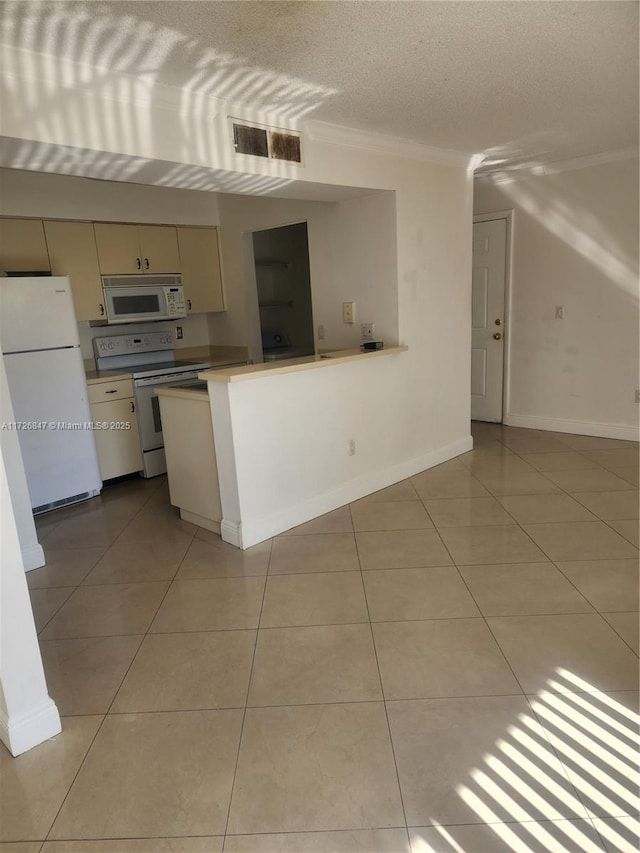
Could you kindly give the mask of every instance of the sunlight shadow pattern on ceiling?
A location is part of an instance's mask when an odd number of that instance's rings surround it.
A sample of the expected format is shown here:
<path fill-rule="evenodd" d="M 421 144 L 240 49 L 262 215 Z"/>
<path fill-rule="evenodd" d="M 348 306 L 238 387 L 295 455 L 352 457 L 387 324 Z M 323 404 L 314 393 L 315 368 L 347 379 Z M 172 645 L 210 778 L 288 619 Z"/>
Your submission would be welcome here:
<path fill-rule="evenodd" d="M 264 175 L 265 164 L 255 167 L 260 174 L 251 175 L 252 163 L 239 165 L 225 121 L 221 121 L 228 101 L 249 106 L 259 100 L 261 107 L 254 119 L 264 123 L 293 126 L 337 91 L 267 69 L 252 66 L 250 60 L 206 46 L 180 32 L 128 15 L 126 30 L 116 28 L 116 20 L 78 3 L 30 4 L 4 3 L 1 41 L 15 47 L 3 50 L 4 99 L 25 131 L 20 162 L 12 167 L 97 177 L 98 166 L 104 179 L 136 181 L 150 160 L 180 159 L 169 165 L 160 184 L 230 192 L 271 193 L 300 175 L 288 163 L 271 166 L 272 174 Z M 180 89 L 158 83 L 162 70 L 176 51 L 189 58 L 193 73 Z M 83 139 L 74 156 L 50 153 L 46 161 L 29 159 L 37 151 L 27 143 L 34 138 L 57 144 Z M 177 149 L 178 158 L 162 157 L 165 151 Z M 156 126 L 161 115 L 166 119 L 162 129 Z M 149 152 L 149 159 L 135 155 L 142 151 Z M 212 170 L 209 179 L 202 174 L 205 169 Z M 223 180 L 225 170 L 235 174 Z M 168 114 L 175 120 L 167 126 Z"/>

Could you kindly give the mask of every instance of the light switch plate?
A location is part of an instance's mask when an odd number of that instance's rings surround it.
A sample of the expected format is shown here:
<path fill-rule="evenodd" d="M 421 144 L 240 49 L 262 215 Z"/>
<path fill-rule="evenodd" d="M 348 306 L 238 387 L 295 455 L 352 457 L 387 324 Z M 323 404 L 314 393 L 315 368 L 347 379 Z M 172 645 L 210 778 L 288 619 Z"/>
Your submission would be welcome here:
<path fill-rule="evenodd" d="M 355 302 L 343 302 L 343 322 L 347 324 L 353 324 L 355 321 Z"/>

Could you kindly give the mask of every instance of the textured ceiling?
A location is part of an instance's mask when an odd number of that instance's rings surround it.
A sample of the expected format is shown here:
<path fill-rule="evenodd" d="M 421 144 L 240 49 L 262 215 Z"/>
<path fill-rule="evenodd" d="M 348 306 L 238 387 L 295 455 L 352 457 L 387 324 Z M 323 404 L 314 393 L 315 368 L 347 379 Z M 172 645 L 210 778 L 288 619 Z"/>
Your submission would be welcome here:
<path fill-rule="evenodd" d="M 637 146 L 638 139 L 638 4 L 634 2 L 571 0 L 517 0 L 503 3 L 499 0 L 388 2 L 240 0 L 138 2 L 33 2 L 2 3 L 0 42 L 148 79 L 293 116 L 309 118 L 390 135 L 456 151 L 485 154 L 488 162 L 543 163 Z"/>

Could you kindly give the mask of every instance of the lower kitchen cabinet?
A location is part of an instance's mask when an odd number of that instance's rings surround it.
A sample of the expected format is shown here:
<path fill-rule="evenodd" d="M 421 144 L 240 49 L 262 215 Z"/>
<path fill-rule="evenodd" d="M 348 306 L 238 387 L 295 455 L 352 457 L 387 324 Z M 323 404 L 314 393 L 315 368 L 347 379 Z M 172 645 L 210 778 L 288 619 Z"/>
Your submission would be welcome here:
<path fill-rule="evenodd" d="M 96 442 L 100 472 L 103 481 L 141 471 L 143 466 L 135 401 L 133 397 L 133 386 L 130 379 L 94 383 L 88 386 L 89 398 Z"/>
<path fill-rule="evenodd" d="M 179 508 L 181 519 L 220 534 L 222 512 L 210 405 L 207 391 L 185 388 L 159 387 L 157 391 L 160 406 L 171 504 Z"/>

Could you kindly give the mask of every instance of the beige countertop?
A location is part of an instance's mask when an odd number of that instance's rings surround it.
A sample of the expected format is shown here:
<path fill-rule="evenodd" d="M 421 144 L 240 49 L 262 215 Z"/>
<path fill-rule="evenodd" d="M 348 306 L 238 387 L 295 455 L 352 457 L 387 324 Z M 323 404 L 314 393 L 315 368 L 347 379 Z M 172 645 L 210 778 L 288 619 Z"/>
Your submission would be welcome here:
<path fill-rule="evenodd" d="M 216 364 L 224 365 L 234 363 L 238 363 L 247 362 L 249 358 L 249 351 L 247 347 L 241 346 L 212 346 L 190 347 L 180 348 L 175 350 L 176 357 L 197 360 L 210 361 L 213 367 Z"/>
<path fill-rule="evenodd" d="M 241 365 L 247 362 L 249 357 L 247 347 L 237 346 L 204 346 L 202 347 L 188 347 L 175 350 L 175 354 L 178 359 L 209 361 L 212 369 L 233 365 Z M 121 370 L 96 370 L 94 359 L 85 359 L 85 373 L 87 385 L 91 384 L 132 378 L 132 373 Z"/>
<path fill-rule="evenodd" d="M 356 349 L 333 351 L 328 351 L 318 355 L 292 359 L 267 362 L 261 364 L 245 365 L 228 369 L 220 369 L 213 371 L 204 371 L 198 374 L 199 378 L 207 381 L 222 382 L 235 382 L 256 379 L 266 376 L 270 376 L 321 368 L 338 364 L 367 360 L 398 354 L 408 350 L 408 346 L 391 346 L 381 350 L 363 351 Z"/>
<path fill-rule="evenodd" d="M 131 379 L 133 375 L 129 372 L 124 372 L 121 370 L 103 370 L 87 369 L 85 371 L 86 381 L 87 385 L 120 380 Z"/>
<path fill-rule="evenodd" d="M 155 390 L 158 397 L 170 397 L 202 401 L 208 402 L 208 392 L 207 388 L 187 387 L 174 387 L 169 386 L 165 387 L 160 387 Z"/>

